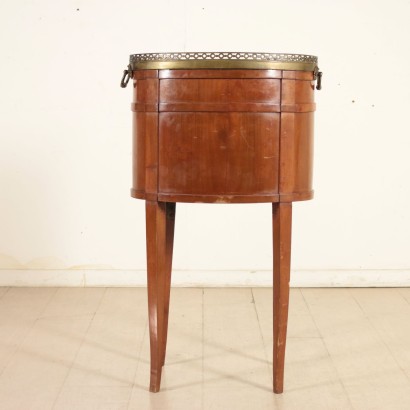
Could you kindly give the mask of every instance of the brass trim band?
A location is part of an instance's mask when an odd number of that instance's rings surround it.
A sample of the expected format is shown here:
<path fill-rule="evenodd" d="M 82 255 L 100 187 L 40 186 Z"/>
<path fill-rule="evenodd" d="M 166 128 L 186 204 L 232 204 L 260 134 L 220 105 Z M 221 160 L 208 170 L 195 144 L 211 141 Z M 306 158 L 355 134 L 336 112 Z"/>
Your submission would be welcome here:
<path fill-rule="evenodd" d="M 284 62 L 262 61 L 257 61 L 223 60 L 188 60 L 184 61 L 150 61 L 131 64 L 132 70 L 145 69 L 273 69 L 299 71 L 314 71 L 316 64 L 312 63 Z"/>
<path fill-rule="evenodd" d="M 223 52 L 207 53 L 165 53 L 135 54 L 130 56 L 130 67 L 132 70 L 145 69 L 271 69 L 301 71 L 314 71 L 318 63 L 317 57 L 308 55 L 292 54 L 254 53 Z"/>

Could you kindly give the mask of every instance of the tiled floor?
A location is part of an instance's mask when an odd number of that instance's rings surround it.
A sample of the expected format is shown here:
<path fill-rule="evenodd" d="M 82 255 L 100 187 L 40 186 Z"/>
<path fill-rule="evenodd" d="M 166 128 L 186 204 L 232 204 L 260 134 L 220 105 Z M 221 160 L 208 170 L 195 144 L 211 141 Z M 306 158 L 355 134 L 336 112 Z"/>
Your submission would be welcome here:
<path fill-rule="evenodd" d="M 271 393 L 272 331 L 272 291 L 264 288 L 212 289 L 190 289 L 176 288 L 172 289 L 168 351 L 166 365 L 163 372 L 162 391 L 154 395 L 147 391 L 149 380 L 149 347 L 146 290 L 141 288 L 0 288 L 0 409 L 71 409 L 162 409 L 192 410 L 199 409 L 249 410 L 270 409 L 331 409 L 381 409 L 385 410 L 410 409 L 410 288 L 398 289 L 292 289 L 291 294 L 285 378 L 285 391 L 281 396 Z"/>

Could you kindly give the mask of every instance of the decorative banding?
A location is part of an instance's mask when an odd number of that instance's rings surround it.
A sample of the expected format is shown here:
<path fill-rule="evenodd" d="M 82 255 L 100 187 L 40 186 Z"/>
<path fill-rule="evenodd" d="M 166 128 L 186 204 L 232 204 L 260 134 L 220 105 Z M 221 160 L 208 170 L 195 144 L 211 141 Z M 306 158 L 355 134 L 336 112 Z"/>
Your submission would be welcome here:
<path fill-rule="evenodd" d="M 300 71 L 282 71 L 282 78 L 284 79 L 288 79 L 306 81 L 311 81 L 315 79 L 315 75 L 314 72 Z"/>
<path fill-rule="evenodd" d="M 131 103 L 131 111 L 134 112 L 211 112 L 288 112 L 293 113 L 314 112 L 316 108 L 316 103 L 292 104 L 286 104 L 256 103 L 162 103 L 158 104 L 150 103 Z"/>
<path fill-rule="evenodd" d="M 280 112 L 280 104 L 260 103 L 159 103 L 159 112 Z"/>
<path fill-rule="evenodd" d="M 158 112 L 158 104 L 152 103 L 131 103 L 131 111 L 134 112 Z"/>
<path fill-rule="evenodd" d="M 311 191 L 301 192 L 292 193 L 280 194 L 280 202 L 286 202 L 301 201 L 308 200 L 312 199 L 314 195 L 314 191 L 312 189 Z"/>
<path fill-rule="evenodd" d="M 273 70 L 271 69 L 267 70 L 237 69 L 233 70 L 215 69 L 209 70 L 205 69 L 187 70 L 179 69 L 181 70 L 171 70 L 168 69 L 164 70 L 159 70 L 158 75 L 159 79 L 227 79 L 231 78 L 236 79 L 282 79 L 284 71 L 280 70 Z M 293 71 L 293 73 L 297 73 L 310 75 L 309 79 L 313 79 L 313 72 L 299 72 Z M 140 73 L 149 72 L 153 70 L 143 71 L 145 70 L 138 70 L 134 73 Z M 285 71 L 288 73 L 292 73 L 292 71 Z"/>
<path fill-rule="evenodd" d="M 314 112 L 316 109 L 316 104 L 314 103 L 302 103 L 298 104 L 282 104 L 280 110 L 282 112 L 298 113 L 307 112 Z"/>
<path fill-rule="evenodd" d="M 145 191 L 136 190 L 132 188 L 131 191 L 131 197 L 140 199 L 157 200 L 167 202 L 206 203 L 246 203 L 269 202 L 288 202 L 309 200 L 313 198 L 314 194 L 313 190 L 305 192 L 280 194 L 254 195 L 239 195 L 235 194 L 231 195 L 194 195 L 184 194 L 162 193 L 156 194 L 143 192 Z"/>
<path fill-rule="evenodd" d="M 152 201 L 156 201 L 158 200 L 158 196 L 157 193 L 147 192 L 145 192 L 144 197 L 145 200 Z"/>
<path fill-rule="evenodd" d="M 137 190 L 133 188 L 131 188 L 131 197 L 139 199 L 145 199 L 146 195 L 145 196 L 145 191 Z"/>
<path fill-rule="evenodd" d="M 212 195 L 207 195 L 185 194 L 162 193 L 158 193 L 158 200 L 166 202 L 175 202 L 198 203 L 258 203 L 275 202 L 279 202 L 279 194 L 243 195 L 238 194 Z"/>

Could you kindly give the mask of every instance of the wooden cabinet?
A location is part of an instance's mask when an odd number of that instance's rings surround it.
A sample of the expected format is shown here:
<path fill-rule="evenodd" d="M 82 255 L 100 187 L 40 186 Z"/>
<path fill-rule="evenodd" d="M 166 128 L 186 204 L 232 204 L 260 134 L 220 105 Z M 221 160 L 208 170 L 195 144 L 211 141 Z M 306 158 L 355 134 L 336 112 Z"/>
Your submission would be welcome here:
<path fill-rule="evenodd" d="M 315 57 L 302 56 L 302 61 L 261 61 L 256 58 L 227 64 L 222 58 L 191 60 L 182 58 L 146 57 L 132 65 L 127 73 L 133 80 L 133 177 L 132 196 L 146 201 L 149 314 L 151 346 L 151 391 L 156 392 L 160 389 L 161 370 L 165 360 L 175 209 L 175 202 L 236 203 L 272 202 L 273 243 L 274 339 L 274 392 L 282 392 L 289 292 L 292 202 L 313 198 L 312 182 L 314 91 L 318 74 Z M 244 63 L 257 61 L 255 65 Z"/>
<path fill-rule="evenodd" d="M 151 198 L 167 202 L 207 202 L 211 203 L 272 202 L 303 200 L 312 198 L 313 119 L 314 103 L 314 73 L 310 72 L 287 71 L 283 76 L 283 70 L 139 70 L 134 73 L 134 101 L 131 106 L 134 113 L 134 166 L 132 196 L 139 198 Z M 149 166 L 146 161 L 155 161 Z"/>

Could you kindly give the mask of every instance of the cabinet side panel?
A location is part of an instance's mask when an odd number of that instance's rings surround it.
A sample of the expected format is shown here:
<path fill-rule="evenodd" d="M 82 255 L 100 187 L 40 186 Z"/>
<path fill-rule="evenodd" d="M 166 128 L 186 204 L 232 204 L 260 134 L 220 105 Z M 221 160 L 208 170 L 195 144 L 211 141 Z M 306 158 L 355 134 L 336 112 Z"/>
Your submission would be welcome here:
<path fill-rule="evenodd" d="M 133 111 L 133 184 L 131 192 L 132 196 L 137 198 L 156 199 L 157 195 L 158 179 L 158 173 L 157 171 L 158 161 L 158 91 L 159 83 L 157 70 L 143 70 L 134 73 L 134 83 L 132 111 Z"/>
<path fill-rule="evenodd" d="M 133 197 L 144 198 L 145 192 L 145 136 L 146 132 L 145 121 L 146 113 L 137 112 L 133 112 L 133 145 L 132 158 L 133 170 L 132 189 L 131 193 Z"/>
<path fill-rule="evenodd" d="M 290 104 L 309 104 L 314 103 L 314 89 L 315 85 L 314 81 L 300 80 L 282 79 L 282 93 L 281 103 L 285 105 Z"/>
<path fill-rule="evenodd" d="M 313 165 L 313 136 L 314 112 L 308 112 L 306 113 L 281 113 L 280 159 L 280 179 L 279 188 L 281 200 L 288 201 L 310 199 L 313 197 L 312 183 Z"/>

